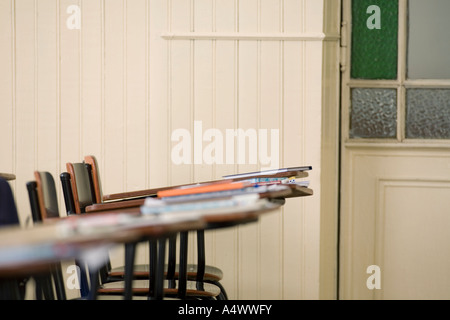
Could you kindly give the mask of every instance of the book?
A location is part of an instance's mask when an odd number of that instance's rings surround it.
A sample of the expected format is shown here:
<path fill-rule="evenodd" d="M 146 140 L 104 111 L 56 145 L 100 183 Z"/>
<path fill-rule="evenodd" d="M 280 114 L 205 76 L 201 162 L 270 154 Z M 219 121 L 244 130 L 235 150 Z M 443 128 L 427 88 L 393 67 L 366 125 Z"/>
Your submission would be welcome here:
<path fill-rule="evenodd" d="M 219 199 L 210 199 L 199 201 L 187 202 L 183 202 L 170 204 L 166 203 L 163 199 L 151 198 L 150 197 L 146 199 L 143 206 L 141 206 L 141 214 L 156 214 L 172 212 L 202 211 L 214 209 L 237 207 L 250 205 L 259 200 L 259 196 L 256 194 L 241 194 L 233 196 Z"/>
<path fill-rule="evenodd" d="M 309 181 L 305 180 L 298 181 L 298 180 L 295 181 L 286 179 L 285 180 L 279 181 L 267 182 L 263 182 L 255 183 L 255 185 L 260 186 L 265 186 L 270 185 L 268 186 L 275 185 L 296 185 L 306 187 L 310 186 L 309 185 Z"/>
<path fill-rule="evenodd" d="M 259 178 L 250 178 L 244 181 L 248 181 L 254 184 L 267 184 L 274 183 L 272 184 L 281 183 L 294 183 L 302 180 L 299 179 L 306 177 L 303 174 L 299 176 L 284 177 L 270 178 L 265 177 Z"/>
<path fill-rule="evenodd" d="M 232 182 L 224 181 L 226 182 L 213 183 L 209 183 L 194 185 L 187 187 L 183 187 L 175 188 L 159 191 L 157 193 L 157 197 L 160 198 L 176 196 L 189 195 L 195 194 L 217 192 L 222 191 L 233 190 L 237 190 L 252 186 L 251 183 L 246 181 L 238 182 Z"/>
<path fill-rule="evenodd" d="M 271 170 L 266 170 L 260 171 L 235 174 L 223 176 L 224 179 L 230 179 L 234 180 L 239 179 L 245 179 L 253 177 L 266 177 L 268 178 L 298 176 L 306 176 L 309 174 L 306 171 L 312 170 L 312 166 L 302 166 L 298 167 L 293 167 L 283 168 Z"/>
<path fill-rule="evenodd" d="M 212 192 L 191 194 L 185 195 L 165 197 L 159 198 L 167 204 L 170 204 L 184 202 L 192 202 L 196 201 L 222 199 L 229 197 L 240 195 L 249 194 L 259 194 L 274 191 L 284 190 L 282 185 L 254 185 L 240 189 L 227 190 Z"/>

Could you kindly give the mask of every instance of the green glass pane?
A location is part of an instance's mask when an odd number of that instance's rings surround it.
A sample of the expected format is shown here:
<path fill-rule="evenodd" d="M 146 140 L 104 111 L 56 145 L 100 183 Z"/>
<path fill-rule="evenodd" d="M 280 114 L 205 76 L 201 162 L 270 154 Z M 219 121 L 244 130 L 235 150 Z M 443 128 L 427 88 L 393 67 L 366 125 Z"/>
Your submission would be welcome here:
<path fill-rule="evenodd" d="M 385 79 L 389 80 L 397 78 L 398 34 L 398 0 L 352 0 L 352 41 L 351 48 L 351 77 L 357 79 Z"/>

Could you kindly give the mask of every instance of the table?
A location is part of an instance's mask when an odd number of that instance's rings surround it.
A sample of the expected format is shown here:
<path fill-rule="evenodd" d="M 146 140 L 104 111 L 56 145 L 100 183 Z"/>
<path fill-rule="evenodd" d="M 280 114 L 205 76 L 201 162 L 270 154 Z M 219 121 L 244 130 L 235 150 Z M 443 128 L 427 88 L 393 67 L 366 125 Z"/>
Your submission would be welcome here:
<path fill-rule="evenodd" d="M 124 299 L 128 300 L 132 299 L 133 291 L 132 292 L 133 269 L 137 243 L 145 241 L 149 241 L 155 248 L 151 252 L 150 263 L 155 267 L 150 269 L 149 280 L 149 299 L 163 299 L 164 285 L 164 274 L 165 246 L 167 238 L 175 234 L 204 228 L 206 224 L 204 220 L 199 214 L 193 213 L 180 215 L 178 214 L 170 214 L 155 216 L 151 216 L 141 215 L 139 211 L 122 213 L 115 211 L 110 213 L 106 212 L 100 213 L 95 213 L 71 216 L 78 225 L 85 225 L 90 218 L 98 228 L 105 228 L 105 215 L 119 218 L 127 222 L 119 228 L 132 231 L 139 237 L 134 241 L 125 243 L 125 277 Z M 94 295 L 89 298 L 94 300 L 98 290 L 90 290 Z M 95 276 L 94 280 L 99 278 Z M 83 218 L 88 216 L 89 219 Z"/>
<path fill-rule="evenodd" d="M 132 240 L 136 236 L 129 232 L 119 232 L 112 234 L 99 233 L 95 234 L 87 234 L 70 229 L 66 224 L 53 224 L 49 225 L 38 225 L 27 228 L 16 226 L 4 227 L 0 228 L 0 272 L 2 299 L 16 300 L 25 298 L 18 292 L 18 279 L 26 279 L 31 276 L 40 277 L 47 275 L 55 263 L 73 259 L 83 259 L 95 268 L 108 251 L 114 244 Z M 95 249 L 95 255 L 88 254 Z"/>
<path fill-rule="evenodd" d="M 284 198 L 292 194 L 293 189 L 287 186 L 278 186 L 278 187 L 259 194 L 260 200 L 253 205 L 238 207 L 215 209 L 195 210 L 207 224 L 203 229 L 196 231 L 200 234 L 199 241 L 197 278 L 200 284 L 203 277 L 204 269 L 206 264 L 205 259 L 205 253 L 201 241 L 204 241 L 204 231 L 221 228 L 226 228 L 258 221 L 259 217 L 263 214 L 276 210 L 284 204 Z M 180 232 L 180 263 L 178 297 L 182 299 L 185 297 L 187 278 L 187 252 L 188 232 Z M 126 208 L 126 212 L 136 214 L 141 211 L 140 207 Z M 193 212 L 179 212 L 173 214 L 183 215 Z M 161 213 L 158 215 L 163 215 L 167 213 Z"/>
<path fill-rule="evenodd" d="M 191 183 L 183 184 L 172 186 L 167 186 L 148 189 L 134 191 L 103 195 L 103 200 L 106 201 L 123 199 L 128 198 L 128 199 L 135 198 L 144 198 L 150 196 L 156 196 L 157 192 L 175 188 L 205 184 L 229 181 L 230 182 L 234 181 L 234 182 L 256 178 L 265 177 L 271 177 L 286 178 L 290 176 L 295 176 L 299 175 L 303 178 L 306 178 L 308 175 L 308 171 L 312 169 L 312 167 L 302 167 L 295 170 L 277 174 L 261 175 L 257 173 L 259 172 L 249 173 L 244 176 L 238 176 L 233 178 L 229 178 L 225 177 L 221 179 L 215 180 L 205 181 L 197 183 Z M 289 186 L 301 192 L 303 191 L 306 193 L 303 195 L 312 195 L 312 190 L 306 187 L 292 184 Z M 306 172 L 304 168 L 308 168 Z"/>
<path fill-rule="evenodd" d="M 240 212 L 236 211 L 227 213 L 209 212 L 203 212 L 203 217 L 207 223 L 206 229 L 222 228 L 257 221 L 259 216 L 264 210 L 249 212 L 242 211 Z M 227 180 L 232 181 L 244 180 L 252 178 L 252 174 L 247 174 L 246 177 L 237 177 L 229 179 L 225 179 L 202 182 L 197 184 L 193 183 L 175 186 L 166 186 L 161 188 L 157 188 L 127 192 L 106 195 L 102 195 L 104 200 L 135 199 L 127 201 L 135 201 L 137 206 L 143 205 L 146 197 L 155 197 L 159 191 L 182 187 L 197 185 L 208 183 L 223 182 Z M 273 191 L 266 194 L 261 194 L 260 197 L 270 199 L 272 203 L 284 204 L 286 198 L 309 196 L 313 194 L 313 190 L 306 187 L 292 184 L 286 186 L 283 194 L 275 194 Z M 294 171 L 289 170 L 289 173 L 282 173 L 275 175 L 279 177 L 297 176 L 306 177 L 309 175 L 303 172 L 304 169 L 299 168 Z M 182 253 L 188 247 L 183 243 L 187 242 L 187 234 L 181 233 L 182 249 L 180 253 L 180 264 L 183 264 L 185 258 Z M 198 265 L 205 264 L 204 257 L 204 252 L 199 252 L 199 261 Z M 132 213 L 135 210 L 141 210 L 130 207 L 125 210 Z M 94 204 L 89 210 L 93 211 L 98 210 Z M 259 173 L 254 173 L 254 177 L 261 177 Z M 205 241 L 200 239 L 205 238 L 200 235 L 198 241 Z M 200 234 L 205 230 L 196 231 Z M 308 170 L 313 169 L 309 166 Z M 104 208 L 104 204 L 100 205 Z M 202 248 L 201 244 L 198 248 Z"/>
<path fill-rule="evenodd" d="M 253 207 L 234 208 L 230 210 L 215 210 L 193 213 L 184 213 L 165 214 L 145 216 L 140 214 L 140 207 L 70 216 L 62 219 L 48 219 L 45 223 L 37 224 L 30 228 L 10 227 L 0 229 L 0 277 L 41 272 L 45 272 L 50 264 L 70 259 L 86 259 L 91 250 L 98 252 L 108 252 L 112 245 L 121 244 L 126 244 L 126 252 L 125 299 L 131 299 L 132 293 L 131 282 L 133 270 L 135 244 L 141 241 L 164 239 L 173 234 L 180 233 L 181 242 L 180 251 L 180 298 L 183 298 L 187 277 L 187 232 L 193 230 L 201 231 L 229 227 L 247 223 L 256 222 L 261 215 L 275 210 L 282 206 L 286 198 L 312 195 L 312 190 L 304 187 L 291 186 L 286 187 L 260 194 L 261 202 Z M 154 293 L 153 297 L 157 299 L 163 299 L 164 259 L 164 241 L 160 241 L 158 263 L 152 277 L 155 281 Z M 199 264 L 204 264 L 204 252 L 199 252 Z M 93 294 L 90 298 L 95 300 L 97 290 L 90 290 Z M 98 267 L 102 261 L 89 261 Z"/>
<path fill-rule="evenodd" d="M 296 185 L 282 185 L 270 189 L 259 194 L 261 202 L 252 207 L 240 207 L 234 208 L 206 210 L 196 211 L 206 223 L 205 228 L 196 231 L 202 235 L 199 239 L 204 239 L 204 231 L 207 230 L 230 227 L 248 223 L 257 222 L 261 215 L 275 210 L 284 205 L 286 198 L 309 196 L 313 194 L 313 190 L 308 188 Z M 185 298 L 187 278 L 187 253 L 188 231 L 180 231 L 180 250 L 179 257 L 180 261 L 179 282 L 178 292 L 181 299 Z M 201 280 L 205 265 L 205 254 L 204 250 L 199 250 L 203 247 L 200 242 L 198 256 L 198 279 Z M 129 214 L 137 214 L 141 212 L 140 206 L 118 210 L 111 210 L 111 212 L 126 212 Z M 161 299 L 163 295 L 156 295 L 156 299 Z M 187 212 L 178 212 L 179 215 L 187 214 Z M 126 296 L 131 297 L 130 290 Z"/>
<path fill-rule="evenodd" d="M 202 212 L 202 216 L 207 223 L 206 229 L 197 231 L 201 233 L 199 242 L 204 240 L 204 231 L 222 228 L 226 228 L 258 221 L 259 217 L 263 214 L 274 211 L 284 205 L 286 198 L 294 197 L 309 196 L 314 193 L 311 189 L 303 187 L 291 185 L 280 186 L 269 191 L 259 194 L 261 200 L 266 200 L 258 206 L 243 208 L 239 208 L 231 210 L 218 210 L 210 211 L 206 210 Z M 179 280 L 180 286 L 184 286 L 186 282 L 187 278 L 187 245 L 188 237 L 187 233 L 180 233 L 180 271 Z M 204 250 L 204 243 L 198 246 L 198 266 L 197 277 L 202 279 L 202 273 L 206 264 L 206 254 Z M 180 294 L 179 298 L 183 299 L 184 287 L 180 287 L 179 290 Z"/>
<path fill-rule="evenodd" d="M 5 277 L 16 275 L 23 275 L 33 272 L 39 272 L 46 269 L 50 264 L 61 261 L 83 256 L 83 253 L 91 248 L 102 246 L 109 246 L 114 243 L 121 243 L 137 237 L 132 232 L 117 232 L 113 234 L 102 232 L 88 234 L 83 232 L 71 229 L 66 223 L 56 223 L 54 224 L 39 224 L 29 228 L 23 228 L 19 226 L 7 227 L 0 228 L 0 276 Z"/>
<path fill-rule="evenodd" d="M 89 299 L 95 299 L 98 283 L 92 281 L 98 278 L 96 273 L 105 262 L 108 252 L 113 245 L 121 244 L 132 245 L 140 241 L 151 239 L 160 239 L 179 232 L 204 228 L 205 222 L 197 215 L 166 215 L 158 217 L 115 213 L 101 213 L 103 214 L 78 215 L 60 219 L 50 219 L 26 229 L 17 226 L 0 228 L 0 277 L 5 278 L 47 272 L 49 267 L 54 263 L 72 259 L 84 260 L 92 267 L 91 278 L 92 289 Z M 126 283 L 129 289 L 125 298 L 131 298 L 131 281 L 127 282 L 131 275 L 128 267 Z M 155 279 L 162 279 L 163 266 L 159 265 L 155 274 Z M 156 294 L 161 295 L 162 283 L 155 288 Z M 164 260 L 164 247 L 160 246 L 160 259 Z"/>

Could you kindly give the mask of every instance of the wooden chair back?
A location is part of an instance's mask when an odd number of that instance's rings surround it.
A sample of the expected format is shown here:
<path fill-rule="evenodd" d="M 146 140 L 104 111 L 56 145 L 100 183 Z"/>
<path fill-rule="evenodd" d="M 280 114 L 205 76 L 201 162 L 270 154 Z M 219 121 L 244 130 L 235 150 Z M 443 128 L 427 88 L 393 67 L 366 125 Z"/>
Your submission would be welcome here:
<path fill-rule="evenodd" d="M 34 174 L 36 180 L 28 182 L 26 185 L 27 186 L 32 215 L 34 223 L 41 222 L 50 219 L 60 218 L 55 182 L 51 173 L 43 171 L 35 171 Z M 51 300 L 55 300 L 54 289 L 56 293 L 58 300 L 66 300 L 66 295 L 63 276 L 60 263 L 56 263 L 49 268 L 48 274 L 39 275 L 35 277 L 36 285 L 36 296 L 38 300 L 44 299 Z"/>
<path fill-rule="evenodd" d="M 71 189 L 75 212 L 77 214 L 85 213 L 85 208 L 90 205 L 94 204 L 90 180 L 89 173 L 84 163 L 72 163 L 68 162 L 70 163 L 66 163 L 66 168 L 68 173 L 70 177 L 70 183 Z"/>
<path fill-rule="evenodd" d="M 55 184 L 53 177 L 49 172 L 43 171 L 35 171 L 34 174 L 36 180 L 36 184 L 37 198 L 39 206 L 40 218 L 42 221 L 51 218 L 60 218 L 57 195 Z"/>
<path fill-rule="evenodd" d="M 84 157 L 84 162 L 89 165 L 90 165 L 92 182 L 93 190 L 94 188 L 93 193 L 96 197 L 92 200 L 96 203 L 102 203 L 103 201 L 103 197 L 101 181 L 100 176 L 98 163 L 96 157 L 92 155 L 88 155 Z"/>

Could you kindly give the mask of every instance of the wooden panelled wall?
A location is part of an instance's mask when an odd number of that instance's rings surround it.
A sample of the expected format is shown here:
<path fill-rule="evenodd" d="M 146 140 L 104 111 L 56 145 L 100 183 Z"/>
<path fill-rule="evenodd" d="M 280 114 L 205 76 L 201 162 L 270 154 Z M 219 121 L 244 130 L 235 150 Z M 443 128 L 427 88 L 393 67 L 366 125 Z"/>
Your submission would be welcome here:
<path fill-rule="evenodd" d="M 207 232 L 207 261 L 224 269 L 224 285 L 232 299 L 315 299 L 319 296 L 320 213 L 321 208 L 322 64 L 324 1 L 312 0 L 1 0 L 0 5 L 0 171 L 16 173 L 17 179 L 12 182 L 22 224 L 29 224 L 30 210 L 25 184 L 32 179 L 34 170 L 44 170 L 53 173 L 58 187 L 61 212 L 65 209 L 59 177 L 67 162 L 81 161 L 86 154 L 98 157 L 104 193 L 108 193 L 215 179 L 225 174 L 257 170 L 264 166 L 258 163 L 206 164 L 174 164 L 171 154 L 175 142 L 170 139 L 176 129 L 186 129 L 194 135 L 194 121 L 201 121 L 203 131 L 214 127 L 224 134 L 227 129 L 268 129 L 268 139 L 272 129 L 279 130 L 278 149 L 272 151 L 280 166 L 313 165 L 310 180 L 315 193 L 312 197 L 289 200 L 280 211 L 268 214 L 255 224 Z M 143 249 L 137 262 L 144 262 L 149 256 Z M 196 258 L 193 249 L 189 259 Z M 189 245 L 194 248 L 194 237 Z"/>

